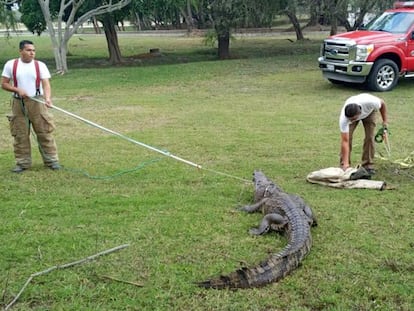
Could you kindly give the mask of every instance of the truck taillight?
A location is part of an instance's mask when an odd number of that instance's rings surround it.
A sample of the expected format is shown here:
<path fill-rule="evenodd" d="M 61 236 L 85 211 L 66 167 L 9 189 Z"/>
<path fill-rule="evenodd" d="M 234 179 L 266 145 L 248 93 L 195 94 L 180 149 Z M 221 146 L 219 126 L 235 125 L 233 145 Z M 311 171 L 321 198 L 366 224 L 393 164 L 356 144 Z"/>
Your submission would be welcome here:
<path fill-rule="evenodd" d="M 395 9 L 402 8 L 414 8 L 414 1 L 398 1 L 394 3 L 394 7 Z"/>

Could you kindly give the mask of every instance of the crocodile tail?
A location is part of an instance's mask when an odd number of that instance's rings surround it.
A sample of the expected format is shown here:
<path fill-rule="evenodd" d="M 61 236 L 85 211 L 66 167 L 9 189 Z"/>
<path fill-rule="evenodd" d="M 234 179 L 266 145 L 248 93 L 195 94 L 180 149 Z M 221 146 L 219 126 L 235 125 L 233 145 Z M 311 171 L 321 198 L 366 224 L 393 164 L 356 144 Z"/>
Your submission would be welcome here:
<path fill-rule="evenodd" d="M 243 288 L 260 287 L 279 280 L 289 273 L 289 272 L 297 267 L 296 261 L 293 263 L 291 259 L 287 257 L 275 259 L 273 255 L 272 257 L 257 266 L 249 268 L 245 267 L 237 270 L 227 275 L 223 275 L 197 284 L 201 287 L 216 289 L 234 289 Z"/>
<path fill-rule="evenodd" d="M 288 274 L 300 264 L 296 260 L 292 260 L 287 257 L 277 259 L 278 262 L 275 266 L 275 260 L 271 259 L 255 267 L 249 268 L 245 267 L 237 270 L 225 276 L 222 276 L 198 283 L 200 287 L 216 289 L 235 289 L 242 288 L 261 287 L 284 278 Z"/>
<path fill-rule="evenodd" d="M 225 276 L 222 276 L 198 283 L 198 286 L 206 288 L 219 289 L 232 289 L 243 288 L 260 287 L 279 280 L 283 278 L 299 266 L 303 258 L 307 255 L 310 250 L 311 244 L 311 236 L 299 247 L 294 250 L 289 246 L 279 253 L 273 255 L 265 261 L 256 266 L 250 268 L 244 267 L 233 272 Z"/>
<path fill-rule="evenodd" d="M 198 286 L 209 289 L 210 288 L 214 289 L 237 288 L 247 288 L 252 286 L 249 283 L 248 270 L 251 270 L 247 268 L 242 268 L 233 272 L 228 275 L 223 275 L 216 278 L 211 279 L 201 282 L 197 283 Z"/>

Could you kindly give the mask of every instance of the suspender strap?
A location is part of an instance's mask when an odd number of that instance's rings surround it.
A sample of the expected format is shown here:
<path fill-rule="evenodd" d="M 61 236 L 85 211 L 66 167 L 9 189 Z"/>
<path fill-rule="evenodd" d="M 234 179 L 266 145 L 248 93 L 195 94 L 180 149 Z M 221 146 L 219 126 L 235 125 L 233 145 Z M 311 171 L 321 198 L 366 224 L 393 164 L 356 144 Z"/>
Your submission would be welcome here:
<path fill-rule="evenodd" d="M 35 67 L 36 73 L 36 80 L 35 84 L 36 88 L 36 95 L 40 95 L 40 73 L 39 64 L 37 60 L 34 60 Z M 18 87 L 17 76 L 17 67 L 19 59 L 15 59 L 13 65 L 13 82 L 15 87 Z"/>
<path fill-rule="evenodd" d="M 33 60 L 35 61 L 36 78 L 36 96 L 40 95 L 40 73 L 39 64 L 37 60 Z"/>
<path fill-rule="evenodd" d="M 16 76 L 17 71 L 18 59 L 15 59 L 13 65 L 13 83 L 16 88 L 18 87 L 18 84 Z"/>

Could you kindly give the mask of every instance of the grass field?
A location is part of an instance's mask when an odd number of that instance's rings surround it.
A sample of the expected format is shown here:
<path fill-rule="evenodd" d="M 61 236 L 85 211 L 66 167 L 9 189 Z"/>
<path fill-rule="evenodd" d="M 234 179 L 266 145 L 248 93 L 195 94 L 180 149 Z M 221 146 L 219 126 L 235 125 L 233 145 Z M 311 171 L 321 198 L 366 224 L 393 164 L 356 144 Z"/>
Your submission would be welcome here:
<path fill-rule="evenodd" d="M 290 42 L 288 36 L 240 37 L 231 43 L 232 60 L 216 61 L 214 48 L 203 45 L 202 38 L 120 36 L 120 47 L 129 64 L 113 68 L 106 64 L 106 43 L 103 36 L 84 35 L 75 37 L 70 41 L 69 74 L 52 78 L 55 105 L 129 137 L 203 166 L 198 169 L 104 132 L 57 111 L 52 111 L 58 128 L 55 133 L 63 170 L 55 172 L 44 169 L 33 139 L 33 169 L 18 175 L 9 172 L 14 164 L 11 139 L 6 117 L 0 123 L 1 218 L 0 223 L 0 275 L 1 305 L 6 306 L 20 290 L 30 275 L 56 265 L 68 263 L 126 243 L 130 247 L 86 263 L 37 277 L 30 283 L 12 310 L 284 310 L 414 310 L 414 248 L 413 169 L 402 169 L 391 161 L 377 159 L 377 179 L 387 181 L 396 190 L 337 190 L 307 183 L 306 175 L 314 170 L 337 165 L 339 146 L 338 114 L 345 98 L 365 90 L 331 85 L 321 77 L 317 63 L 321 35 L 302 43 Z M 257 225 L 262 216 L 242 214 L 235 207 L 252 202 L 253 187 L 249 180 L 254 169 L 260 169 L 287 191 L 299 194 L 312 206 L 320 225 L 312 230 L 314 246 L 302 266 L 282 281 L 262 288 L 234 291 L 203 290 L 195 286 L 195 282 L 232 271 L 244 264 L 254 265 L 285 246 L 284 238 L 274 234 L 258 237 L 249 236 L 248 229 Z M 392 161 L 408 156 L 414 149 L 413 123 L 414 81 L 405 80 L 392 92 L 378 94 L 388 103 Z M 50 42 L 46 36 L 30 37 L 37 45 L 37 58 L 46 61 L 54 69 Z M 17 55 L 17 37 L 0 43 L 0 64 Z M 353 163 L 357 164 L 361 156 L 363 131 L 359 127 L 355 139 Z M 2 91 L 0 95 L 0 111 L 3 116 L 9 113 L 10 94 Z M 147 54 L 150 48 L 160 48 L 162 57 L 149 58 Z M 383 146 L 378 145 L 378 152 L 384 152 Z"/>

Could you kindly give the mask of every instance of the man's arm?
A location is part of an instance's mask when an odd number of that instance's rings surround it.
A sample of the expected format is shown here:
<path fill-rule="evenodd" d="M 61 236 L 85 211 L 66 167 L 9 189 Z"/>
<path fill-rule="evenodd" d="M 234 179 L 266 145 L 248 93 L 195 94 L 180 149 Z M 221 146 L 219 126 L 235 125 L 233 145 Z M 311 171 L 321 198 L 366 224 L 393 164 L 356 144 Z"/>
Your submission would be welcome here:
<path fill-rule="evenodd" d="M 350 164 L 349 139 L 349 133 L 343 133 L 342 131 L 341 136 L 341 156 L 340 154 L 341 162 L 341 167 L 344 171 L 348 168 Z"/>
<path fill-rule="evenodd" d="M 27 97 L 27 96 L 26 92 L 22 89 L 15 87 L 10 83 L 11 79 L 3 76 L 1 78 L 1 88 L 7 91 L 12 92 L 17 94 L 21 97 L 23 98 Z"/>
<path fill-rule="evenodd" d="M 49 79 L 42 79 L 43 96 L 45 101 L 46 106 L 50 107 L 52 106 L 51 95 L 51 87 Z"/>
<path fill-rule="evenodd" d="M 386 127 L 388 126 L 387 111 L 387 107 L 384 101 L 382 99 L 381 102 L 381 106 L 379 110 L 383 121 L 383 126 Z"/>

